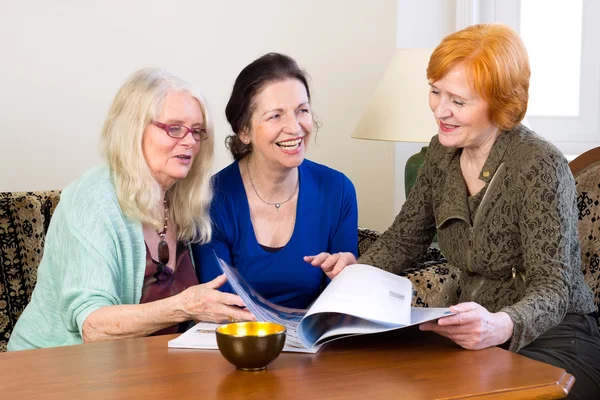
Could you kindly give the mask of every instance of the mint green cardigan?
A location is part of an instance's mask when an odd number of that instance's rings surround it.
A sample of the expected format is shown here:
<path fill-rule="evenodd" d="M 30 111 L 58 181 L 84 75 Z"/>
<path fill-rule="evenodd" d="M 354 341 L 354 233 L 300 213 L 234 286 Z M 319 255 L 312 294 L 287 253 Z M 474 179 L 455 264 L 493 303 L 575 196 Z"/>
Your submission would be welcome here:
<path fill-rule="evenodd" d="M 146 252 L 141 223 L 128 218 L 122 213 L 107 165 L 88 170 L 82 177 L 65 188 L 50 223 L 42 260 L 38 269 L 37 282 L 30 302 L 23 312 L 13 331 L 8 344 L 8 351 L 78 344 L 82 343 L 82 327 L 85 320 L 92 312 L 104 306 L 127 304 L 139 304 L 141 296 L 146 263 Z"/>

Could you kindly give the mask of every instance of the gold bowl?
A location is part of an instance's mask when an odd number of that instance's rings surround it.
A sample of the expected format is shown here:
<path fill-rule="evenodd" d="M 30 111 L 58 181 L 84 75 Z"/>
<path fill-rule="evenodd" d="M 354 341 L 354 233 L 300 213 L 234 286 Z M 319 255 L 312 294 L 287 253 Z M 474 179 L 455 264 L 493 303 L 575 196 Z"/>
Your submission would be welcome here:
<path fill-rule="evenodd" d="M 278 357 L 284 346 L 286 335 L 286 330 L 284 326 L 273 322 L 238 322 L 219 326 L 216 330 L 216 336 L 218 347 L 221 353 L 228 361 L 239 369 L 251 371 L 265 369 L 268 364 Z"/>

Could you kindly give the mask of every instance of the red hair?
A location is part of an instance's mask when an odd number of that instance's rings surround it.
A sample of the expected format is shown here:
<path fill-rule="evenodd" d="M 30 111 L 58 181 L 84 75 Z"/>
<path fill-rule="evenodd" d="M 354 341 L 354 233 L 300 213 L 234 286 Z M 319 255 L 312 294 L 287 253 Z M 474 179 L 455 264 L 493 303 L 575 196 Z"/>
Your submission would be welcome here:
<path fill-rule="evenodd" d="M 511 28 L 502 24 L 480 24 L 471 26 L 445 37 L 431 55 L 427 70 L 427 78 L 432 83 L 441 79 L 454 67 L 460 64 L 464 65 L 470 82 L 474 91 L 487 102 L 490 114 L 489 118 L 494 125 L 504 130 L 510 130 L 520 123 L 524 117 L 527 109 L 530 68 L 526 49 L 519 35 Z"/>

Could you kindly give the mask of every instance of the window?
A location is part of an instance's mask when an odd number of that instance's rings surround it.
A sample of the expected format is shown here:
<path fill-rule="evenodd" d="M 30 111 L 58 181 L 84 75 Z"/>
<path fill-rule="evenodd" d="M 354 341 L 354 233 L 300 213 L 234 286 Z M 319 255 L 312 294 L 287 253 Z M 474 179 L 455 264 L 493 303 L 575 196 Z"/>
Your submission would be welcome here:
<path fill-rule="evenodd" d="M 532 72 L 530 83 L 530 97 L 528 107 L 528 116 L 566 116 L 575 117 L 579 115 L 581 51 L 582 39 L 582 0 L 543 0 L 521 0 L 520 34 L 528 50 Z M 539 11 L 543 8 L 544 12 Z"/>
<path fill-rule="evenodd" d="M 519 31 L 528 49 L 532 73 L 529 104 L 527 117 L 534 130 L 558 146 L 565 155 L 576 155 L 600 145 L 599 119 L 600 115 L 600 25 L 597 21 L 600 17 L 600 2 L 595 0 L 457 0 L 457 27 L 461 28 L 469 23 L 488 22 L 503 22 Z"/>

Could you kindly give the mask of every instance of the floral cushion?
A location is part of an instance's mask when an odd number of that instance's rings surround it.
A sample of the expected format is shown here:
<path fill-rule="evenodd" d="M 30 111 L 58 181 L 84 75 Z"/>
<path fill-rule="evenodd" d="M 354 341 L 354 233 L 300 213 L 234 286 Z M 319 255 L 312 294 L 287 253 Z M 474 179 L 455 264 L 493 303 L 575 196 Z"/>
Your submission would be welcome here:
<path fill-rule="evenodd" d="M 575 175 L 578 197 L 577 199 L 579 212 L 578 219 L 578 226 L 582 257 L 582 271 L 586 281 L 594 293 L 595 297 L 596 308 L 600 310 L 600 197 L 600 162 L 596 162 Z"/>
<path fill-rule="evenodd" d="M 438 249 L 430 247 L 424 255 L 422 261 L 413 268 L 404 271 L 401 275 L 405 276 L 413 282 L 413 295 L 412 306 L 417 307 L 446 307 L 457 302 L 460 288 L 458 284 L 459 276 L 459 270 L 446 262 L 446 260 Z M 376 241 L 380 234 L 376 231 L 362 228 L 359 228 L 359 256 L 365 252 L 372 243 Z"/>
<path fill-rule="evenodd" d="M 10 334 L 18 318 L 29 301 L 37 279 L 37 268 L 41 260 L 46 233 L 51 216 L 59 200 L 59 191 L 45 191 L 43 192 L 8 192 L 0 193 L 0 352 L 5 351 Z"/>

